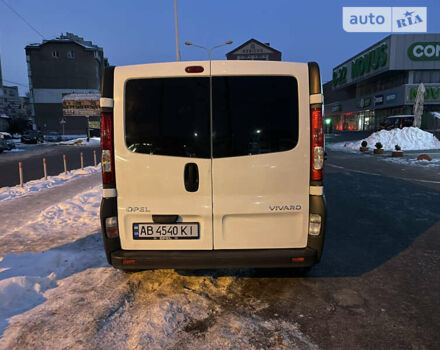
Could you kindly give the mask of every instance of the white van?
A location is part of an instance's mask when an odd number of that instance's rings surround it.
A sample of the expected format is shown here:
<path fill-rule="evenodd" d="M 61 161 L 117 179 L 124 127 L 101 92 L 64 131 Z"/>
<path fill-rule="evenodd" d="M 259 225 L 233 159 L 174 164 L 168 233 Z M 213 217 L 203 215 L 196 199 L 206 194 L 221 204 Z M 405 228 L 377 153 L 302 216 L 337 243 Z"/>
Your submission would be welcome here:
<path fill-rule="evenodd" d="M 254 61 L 202 61 L 147 64 L 106 68 L 103 79 L 101 105 L 101 131 L 103 194 L 101 209 L 101 222 L 105 249 L 109 263 L 118 269 L 245 267 L 310 267 L 321 259 L 325 228 L 325 207 L 322 178 L 324 154 L 322 115 L 322 99 L 319 66 L 315 63 L 301 63 Z"/>

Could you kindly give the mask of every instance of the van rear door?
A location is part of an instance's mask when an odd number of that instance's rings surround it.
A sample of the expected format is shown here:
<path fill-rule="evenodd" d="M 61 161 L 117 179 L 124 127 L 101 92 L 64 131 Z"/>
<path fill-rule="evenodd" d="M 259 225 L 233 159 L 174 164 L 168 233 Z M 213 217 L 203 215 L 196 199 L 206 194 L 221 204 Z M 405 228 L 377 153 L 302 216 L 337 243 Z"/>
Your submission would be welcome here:
<path fill-rule="evenodd" d="M 209 83 L 210 69 L 209 62 L 179 62 L 175 63 L 152 64 L 121 67 L 116 67 L 114 75 L 114 126 L 115 167 L 118 213 L 118 223 L 122 250 L 178 250 L 212 249 L 212 212 L 210 106 Z M 193 70 L 185 68 L 193 65 L 200 67 Z"/>
<path fill-rule="evenodd" d="M 247 249 L 298 248 L 307 246 L 309 205 L 310 151 L 309 90 L 308 64 L 288 63 L 284 62 L 212 61 L 211 66 L 212 79 L 213 151 L 213 209 L 214 249 Z"/>

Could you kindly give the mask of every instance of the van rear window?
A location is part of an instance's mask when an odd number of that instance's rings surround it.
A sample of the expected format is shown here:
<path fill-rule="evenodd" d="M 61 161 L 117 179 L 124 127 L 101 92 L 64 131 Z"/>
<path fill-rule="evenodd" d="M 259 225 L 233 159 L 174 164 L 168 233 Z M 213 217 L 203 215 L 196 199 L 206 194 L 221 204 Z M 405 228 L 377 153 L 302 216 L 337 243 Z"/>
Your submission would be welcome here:
<path fill-rule="evenodd" d="M 213 157 L 218 158 L 260 154 L 284 151 L 294 148 L 298 141 L 298 89 L 297 80 L 290 76 L 217 76 L 212 78 L 212 121 Z M 139 79 L 127 81 L 125 92 L 125 134 L 127 147 L 133 152 L 163 155 L 202 158 L 210 158 L 211 154 L 209 77 L 194 78 L 181 78 Z"/>
<path fill-rule="evenodd" d="M 200 78 L 177 78 L 139 79 L 127 81 L 125 91 L 125 134 L 127 147 L 133 152 L 163 155 L 202 158 L 211 158 L 210 143 L 210 127 L 209 78 L 202 77 Z"/>
<path fill-rule="evenodd" d="M 213 78 L 213 158 L 241 156 L 284 151 L 294 148 L 298 141 L 298 89 L 297 80 L 291 76 L 226 76 Z"/>

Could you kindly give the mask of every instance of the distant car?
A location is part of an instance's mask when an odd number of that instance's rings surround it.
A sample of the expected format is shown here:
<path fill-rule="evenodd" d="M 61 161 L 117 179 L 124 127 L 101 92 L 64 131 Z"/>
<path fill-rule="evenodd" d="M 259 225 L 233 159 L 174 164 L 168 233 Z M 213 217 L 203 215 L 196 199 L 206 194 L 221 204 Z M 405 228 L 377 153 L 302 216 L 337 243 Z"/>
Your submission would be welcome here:
<path fill-rule="evenodd" d="M 35 144 L 39 142 L 43 143 L 44 142 L 44 138 L 41 132 L 32 130 L 31 131 L 27 131 L 22 135 L 21 140 L 22 143 L 33 143 Z"/>
<path fill-rule="evenodd" d="M 57 132 L 50 132 L 44 136 L 45 140 L 49 142 L 60 142 L 62 139 L 61 135 Z"/>
<path fill-rule="evenodd" d="M 8 146 L 5 140 L 1 138 L 0 139 L 0 153 L 4 151 L 4 150 L 8 150 Z"/>
<path fill-rule="evenodd" d="M 16 147 L 15 142 L 14 142 L 12 137 L 9 133 L 5 132 L 0 132 L 0 138 L 3 139 L 6 143 L 8 151 L 9 150 L 11 150 L 15 148 Z"/>
<path fill-rule="evenodd" d="M 413 125 L 414 119 L 414 115 L 397 115 L 393 116 L 387 117 L 383 123 L 381 123 L 380 130 L 389 130 L 397 128 L 410 127 Z"/>

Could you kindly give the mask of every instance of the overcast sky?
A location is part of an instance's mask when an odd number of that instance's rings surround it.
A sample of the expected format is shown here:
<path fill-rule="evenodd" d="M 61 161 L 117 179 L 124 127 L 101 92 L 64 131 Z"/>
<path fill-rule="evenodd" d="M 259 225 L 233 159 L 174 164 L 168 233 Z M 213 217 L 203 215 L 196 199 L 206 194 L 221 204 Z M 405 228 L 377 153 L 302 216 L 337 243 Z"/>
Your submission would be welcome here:
<path fill-rule="evenodd" d="M 233 44 L 213 51 L 213 59 L 226 59 L 224 54 L 251 38 L 264 42 L 270 42 L 271 46 L 282 52 L 282 60 L 287 61 L 316 61 L 320 64 L 323 81 L 331 80 L 332 68 L 388 35 L 388 33 L 345 33 L 342 28 L 342 6 L 428 6 L 428 33 L 440 33 L 440 0 L 384 0 L 380 1 L 300 0 L 273 0 L 269 1 L 245 0 L 178 0 L 179 36 L 182 60 L 206 60 L 206 52 L 198 48 L 185 46 L 184 42 L 189 41 L 210 47 L 231 39 Z M 127 0 L 123 1 L 105 0 L 71 1 L 57 0 L 0 0 L 0 54 L 5 85 L 18 85 L 10 82 L 20 83 L 20 90 L 22 94 L 27 90 L 28 82 L 24 48 L 28 43 L 41 42 L 42 38 L 4 4 L 6 2 L 48 40 L 66 32 L 72 32 L 102 47 L 111 65 L 123 65 L 143 63 L 172 61 L 176 60 L 174 17 L 174 0 Z"/>

